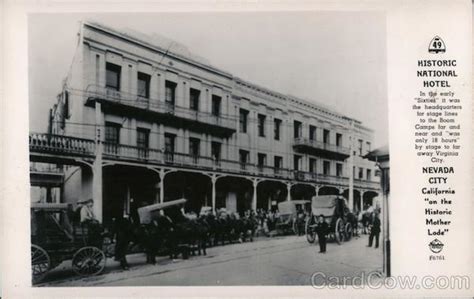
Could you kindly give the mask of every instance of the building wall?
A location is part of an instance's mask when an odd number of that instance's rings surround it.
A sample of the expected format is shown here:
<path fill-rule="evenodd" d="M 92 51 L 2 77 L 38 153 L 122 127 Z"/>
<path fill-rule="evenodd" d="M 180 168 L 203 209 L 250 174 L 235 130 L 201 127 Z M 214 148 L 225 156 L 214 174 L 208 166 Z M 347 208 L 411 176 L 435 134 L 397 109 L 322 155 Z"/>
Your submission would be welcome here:
<path fill-rule="evenodd" d="M 70 116 L 66 123 L 82 123 L 90 125 L 83 126 L 67 124 L 64 133 L 87 138 L 95 138 L 94 126 L 97 116 L 94 108 L 84 105 L 89 91 L 105 87 L 105 66 L 107 61 L 121 66 L 120 92 L 124 94 L 136 95 L 138 71 L 150 75 L 149 102 L 153 105 L 164 105 L 165 82 L 170 81 L 176 83 L 176 107 L 189 109 L 190 101 L 190 87 L 201 91 L 199 110 L 210 114 L 212 94 L 222 98 L 222 115 L 236 121 L 237 131 L 228 138 L 224 138 L 175 126 L 164 126 L 159 118 L 154 121 L 146 120 L 127 115 L 103 114 L 99 119 L 101 128 L 107 121 L 121 125 L 120 144 L 136 146 L 136 131 L 137 127 L 150 129 L 150 148 L 164 149 L 164 133 L 176 134 L 176 151 L 189 155 L 189 137 L 201 139 L 200 152 L 202 156 L 211 156 L 211 141 L 222 142 L 221 154 L 223 159 L 238 161 L 240 149 L 250 151 L 250 163 L 256 164 L 260 153 L 266 153 L 267 166 L 273 166 L 274 155 L 283 156 L 283 168 L 294 169 L 293 156 L 297 154 L 302 156 L 300 170 L 309 171 L 310 158 L 316 159 L 316 168 L 318 173 L 322 173 L 324 160 L 330 161 L 330 174 L 335 176 L 337 163 L 343 164 L 343 176 L 349 176 L 348 162 L 333 160 L 294 151 L 293 125 L 295 120 L 302 122 L 302 138 L 309 138 L 309 125 L 316 126 L 316 141 L 323 142 L 323 129 L 330 130 L 329 143 L 336 144 L 336 133 L 342 134 L 342 146 L 350 147 L 352 135 L 353 149 L 357 151 L 357 141 L 363 139 L 363 155 L 369 151 L 366 142 L 372 143 L 373 133 L 356 121 L 353 129 L 349 118 L 312 103 L 263 88 L 235 77 L 228 73 L 175 54 L 171 51 L 164 55 L 164 50 L 106 28 L 90 24 L 83 25 L 78 55 L 74 60 L 66 87 L 70 93 Z M 373 182 L 377 180 L 374 163 L 355 155 L 354 164 L 357 174 L 359 168 L 363 168 L 364 179 L 366 179 L 366 169 L 371 169 Z M 239 109 L 249 110 L 247 134 L 239 131 Z M 265 137 L 258 136 L 258 114 L 266 115 L 265 130 Z M 273 139 L 274 121 L 275 117 L 281 120 L 280 140 Z"/>

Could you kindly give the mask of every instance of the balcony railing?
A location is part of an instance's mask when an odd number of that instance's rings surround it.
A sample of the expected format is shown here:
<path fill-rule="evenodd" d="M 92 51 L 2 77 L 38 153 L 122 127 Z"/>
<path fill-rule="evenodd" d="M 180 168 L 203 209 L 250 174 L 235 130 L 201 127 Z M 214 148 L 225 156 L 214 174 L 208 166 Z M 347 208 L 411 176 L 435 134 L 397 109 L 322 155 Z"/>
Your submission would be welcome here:
<path fill-rule="evenodd" d="M 358 179 L 354 179 L 354 183 L 357 187 L 361 188 L 376 189 L 380 188 L 380 182 L 375 181 L 371 181 Z"/>
<path fill-rule="evenodd" d="M 308 172 L 291 170 L 284 168 L 279 168 L 263 165 L 258 165 L 251 163 L 240 163 L 239 161 L 224 159 L 215 160 L 214 158 L 176 152 L 164 152 L 158 149 L 147 148 L 120 144 L 109 143 L 103 142 L 103 157 L 106 159 L 122 161 L 131 161 L 150 165 L 167 165 L 179 167 L 218 171 L 235 174 L 256 175 L 271 178 L 275 178 L 289 180 L 294 180 L 317 183 L 344 185 L 348 185 L 348 178 Z M 92 156 L 95 154 L 95 144 L 93 140 L 79 138 L 66 136 L 32 133 L 30 135 L 30 151 L 35 152 L 48 152 L 54 155 L 75 155 L 80 154 Z M 376 189 L 380 187 L 378 182 L 369 181 L 355 179 L 354 184 L 359 187 Z"/>
<path fill-rule="evenodd" d="M 166 102 L 161 99 L 155 98 L 147 98 L 123 91 L 119 91 L 95 85 L 89 85 L 86 90 L 87 101 L 99 100 L 114 104 L 118 104 L 123 106 L 146 110 L 148 112 L 153 112 L 179 118 L 189 121 L 217 127 L 232 131 L 232 132 L 236 131 L 237 121 L 235 118 L 227 116 L 216 116 L 209 112 L 199 111 L 175 105 L 174 103 Z"/>
<path fill-rule="evenodd" d="M 29 144 L 30 150 L 38 152 L 45 152 L 61 154 L 72 155 L 86 155 L 90 156 L 94 155 L 95 151 L 95 142 L 89 139 L 85 139 L 68 136 L 58 135 L 39 133 L 30 133 L 29 138 Z"/>
<path fill-rule="evenodd" d="M 333 144 L 325 143 L 320 141 L 312 140 L 308 138 L 295 138 L 293 146 L 297 151 L 302 152 L 315 153 L 321 155 L 326 155 L 336 159 L 344 159 L 350 156 L 350 149 L 346 147 L 338 146 Z"/>

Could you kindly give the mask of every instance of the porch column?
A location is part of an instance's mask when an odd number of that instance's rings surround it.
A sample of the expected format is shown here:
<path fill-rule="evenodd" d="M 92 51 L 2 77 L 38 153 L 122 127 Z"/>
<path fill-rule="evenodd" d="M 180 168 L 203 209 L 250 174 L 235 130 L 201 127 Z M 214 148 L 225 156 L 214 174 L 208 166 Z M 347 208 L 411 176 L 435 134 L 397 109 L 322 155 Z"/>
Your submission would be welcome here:
<path fill-rule="evenodd" d="M 103 185 L 102 168 L 102 154 L 103 150 L 102 135 L 103 120 L 101 108 L 101 103 L 97 102 L 95 104 L 96 130 L 95 139 L 96 146 L 95 157 L 92 167 L 93 180 L 92 185 L 92 194 L 94 202 L 94 213 L 98 221 L 102 223 L 103 215 L 103 196 L 102 191 Z"/>
<path fill-rule="evenodd" d="M 349 183 L 349 187 L 348 202 L 350 208 L 352 208 L 354 203 L 354 136 L 353 134 L 355 130 L 354 127 L 354 123 L 351 119 L 350 123 L 350 127 L 351 131 L 350 132 L 349 141 L 350 155 L 348 159 Z"/>
<path fill-rule="evenodd" d="M 164 169 L 160 169 L 160 178 L 159 187 L 160 191 L 159 196 L 159 203 L 163 203 L 164 201 L 164 182 L 165 174 Z"/>
<path fill-rule="evenodd" d="M 160 203 L 161 187 L 160 181 L 159 183 L 158 181 L 155 185 L 155 195 L 156 193 L 154 203 L 157 204 L 155 203 Z M 160 180 L 161 182 L 161 177 Z"/>
<path fill-rule="evenodd" d="M 291 183 L 287 183 L 287 201 L 291 201 L 291 187 L 292 187 Z"/>
<path fill-rule="evenodd" d="M 320 186 L 318 185 L 314 185 L 315 191 L 315 196 L 319 196 L 319 192 Z"/>
<path fill-rule="evenodd" d="M 366 192 L 365 190 L 361 190 L 360 193 L 359 205 L 359 209 L 361 210 L 363 209 L 363 205 L 364 201 L 363 200 L 364 193 Z"/>
<path fill-rule="evenodd" d="M 258 182 L 255 178 L 253 181 L 252 179 L 253 185 L 253 190 L 252 205 L 252 209 L 255 213 L 257 209 L 257 190 Z"/>
<path fill-rule="evenodd" d="M 216 208 L 216 184 L 217 178 L 215 174 L 214 173 L 211 177 L 212 192 L 211 197 L 212 211 L 213 215 L 216 215 L 215 206 Z"/>

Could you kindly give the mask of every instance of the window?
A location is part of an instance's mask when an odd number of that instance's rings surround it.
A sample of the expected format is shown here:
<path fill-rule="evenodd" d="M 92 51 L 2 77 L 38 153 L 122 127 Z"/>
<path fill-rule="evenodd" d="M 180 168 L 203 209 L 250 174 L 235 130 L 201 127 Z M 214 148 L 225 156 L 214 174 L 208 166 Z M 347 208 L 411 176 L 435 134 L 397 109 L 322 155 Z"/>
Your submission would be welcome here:
<path fill-rule="evenodd" d="M 371 142 L 368 142 L 367 140 L 366 145 L 366 151 L 369 152 L 371 151 Z"/>
<path fill-rule="evenodd" d="M 117 154 L 118 152 L 118 146 L 120 142 L 120 127 L 122 127 L 118 124 L 106 122 L 105 133 L 105 151 L 113 154 Z"/>
<path fill-rule="evenodd" d="M 326 175 L 330 175 L 330 162 L 328 161 L 323 161 L 323 174 Z"/>
<path fill-rule="evenodd" d="M 218 164 L 220 160 L 221 152 L 221 143 L 217 142 L 212 142 L 211 145 L 211 152 L 212 158 L 213 158 L 215 163 Z"/>
<path fill-rule="evenodd" d="M 266 159 L 267 155 L 262 153 L 258 153 L 258 166 L 259 170 L 263 170 L 264 166 L 266 166 Z"/>
<path fill-rule="evenodd" d="M 99 81 L 100 75 L 100 67 L 101 69 L 100 60 L 100 55 L 96 54 L 95 61 L 95 80 L 96 84 L 98 84 L 100 80 Z M 107 70 L 107 65 L 106 68 Z"/>
<path fill-rule="evenodd" d="M 138 72 L 137 91 L 138 96 L 146 98 L 149 98 L 150 94 L 149 92 L 150 88 L 150 75 L 144 73 Z"/>
<path fill-rule="evenodd" d="M 261 137 L 265 137 L 265 124 L 266 116 L 261 114 L 258 114 L 258 128 L 259 136 Z"/>
<path fill-rule="evenodd" d="M 300 138 L 301 136 L 301 129 L 302 123 L 298 121 L 294 121 L 294 138 Z"/>
<path fill-rule="evenodd" d="M 326 129 L 324 129 L 323 132 L 323 143 L 325 144 L 329 144 L 330 140 L 329 141 L 330 137 L 330 131 Z"/>
<path fill-rule="evenodd" d="M 190 109 L 193 110 L 198 111 L 199 109 L 199 105 L 200 91 L 196 89 L 191 88 L 190 91 Z"/>
<path fill-rule="evenodd" d="M 363 168 L 359 168 L 358 177 L 358 179 L 363 179 L 363 171 L 364 173 Z"/>
<path fill-rule="evenodd" d="M 312 158 L 310 158 L 309 161 L 309 172 L 312 173 L 316 173 L 317 169 L 316 163 L 316 159 Z"/>
<path fill-rule="evenodd" d="M 283 166 L 283 157 L 279 156 L 274 156 L 274 168 L 276 173 L 280 172 L 279 171 Z"/>
<path fill-rule="evenodd" d="M 173 134 L 165 133 L 165 160 L 168 162 L 172 162 L 173 160 L 174 153 L 175 149 L 175 137 L 177 137 Z"/>
<path fill-rule="evenodd" d="M 189 152 L 191 156 L 194 163 L 198 163 L 198 159 L 200 154 L 200 140 L 197 138 L 190 138 L 189 141 Z"/>
<path fill-rule="evenodd" d="M 119 138 L 120 126 L 119 124 L 111 123 L 106 123 L 105 132 L 105 141 L 106 143 L 115 144 L 119 144 Z"/>
<path fill-rule="evenodd" d="M 239 159 L 241 167 L 241 169 L 245 169 L 248 162 L 249 154 L 249 152 L 245 150 L 239 150 Z"/>
<path fill-rule="evenodd" d="M 279 119 L 275 118 L 274 121 L 274 139 L 276 140 L 280 140 L 280 132 L 281 122 L 283 122 Z"/>
<path fill-rule="evenodd" d="M 336 176 L 340 176 L 339 177 L 343 176 L 343 164 L 339 163 L 338 163 L 336 165 Z"/>
<path fill-rule="evenodd" d="M 147 129 L 141 128 L 137 128 L 137 147 L 144 148 L 148 148 L 149 146 L 149 132 L 151 132 Z"/>
<path fill-rule="evenodd" d="M 170 105 L 173 106 L 174 106 L 175 102 L 175 93 L 177 84 L 173 82 L 169 81 L 166 81 L 165 84 L 165 102 Z"/>
<path fill-rule="evenodd" d="M 360 156 L 364 155 L 363 154 L 363 141 L 364 140 L 360 139 L 358 141 L 358 151 Z"/>
<path fill-rule="evenodd" d="M 340 147 L 341 145 L 342 147 L 342 134 L 338 133 L 336 133 L 336 146 Z"/>
<path fill-rule="evenodd" d="M 243 133 L 247 133 L 247 127 L 248 117 L 249 111 L 242 109 L 240 109 L 240 116 L 239 120 L 240 126 L 240 132 Z"/>
<path fill-rule="evenodd" d="M 212 115 L 217 116 L 221 115 L 220 114 L 221 98 L 220 96 L 212 95 Z"/>
<path fill-rule="evenodd" d="M 110 63 L 106 63 L 106 88 L 113 89 L 119 91 L 120 89 L 120 82 L 121 66 Z"/>
<path fill-rule="evenodd" d="M 311 125 L 309 127 L 309 139 L 312 140 L 316 140 L 316 127 Z"/>
<path fill-rule="evenodd" d="M 299 171 L 300 169 L 301 156 L 297 155 L 294 155 L 294 170 Z"/>
<path fill-rule="evenodd" d="M 149 139 L 149 135 L 150 131 L 147 129 L 141 128 L 137 128 L 137 138 L 136 142 L 137 144 L 139 157 L 144 158 L 148 157 Z"/>
<path fill-rule="evenodd" d="M 64 110 L 63 115 L 64 113 L 64 118 L 70 118 L 70 112 L 69 97 L 69 93 L 68 91 L 64 91 Z"/>
<path fill-rule="evenodd" d="M 366 179 L 369 181 L 373 180 L 372 179 L 372 173 L 371 169 L 367 169 L 366 172 Z"/>

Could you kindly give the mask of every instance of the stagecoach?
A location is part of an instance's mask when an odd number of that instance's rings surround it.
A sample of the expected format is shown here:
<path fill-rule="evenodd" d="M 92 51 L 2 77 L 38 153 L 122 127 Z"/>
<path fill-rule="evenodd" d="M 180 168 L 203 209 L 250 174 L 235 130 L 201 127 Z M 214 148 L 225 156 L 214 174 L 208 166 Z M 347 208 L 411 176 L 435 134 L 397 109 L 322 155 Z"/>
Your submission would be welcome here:
<path fill-rule="evenodd" d="M 183 198 L 181 199 L 169 201 L 163 203 L 159 203 L 146 206 L 137 209 L 141 225 L 142 224 L 149 224 L 154 220 L 161 216 L 163 212 L 162 211 L 166 209 L 172 208 L 174 207 L 175 208 L 185 204 L 187 200 Z"/>
<path fill-rule="evenodd" d="M 76 217 L 71 204 L 59 203 L 31 203 L 31 255 L 32 277 L 33 283 L 38 283 L 46 276 L 47 272 L 61 264 L 63 261 L 72 260 L 72 269 L 79 275 L 96 275 L 102 272 L 105 268 L 106 258 L 110 256 L 107 250 L 111 243 L 111 239 L 106 237 L 98 224 L 97 231 L 91 232 L 87 226 L 81 225 Z"/>
<path fill-rule="evenodd" d="M 344 197 L 337 195 L 327 195 L 323 196 L 316 196 L 312 198 L 311 205 L 311 213 L 306 222 L 305 228 L 307 241 L 310 243 L 314 243 L 316 238 L 316 230 L 318 218 L 321 214 L 329 225 L 328 238 L 335 240 L 339 244 L 344 241 L 348 241 L 352 238 L 353 232 L 354 221 L 357 221 L 356 217 L 350 211 L 347 205 L 346 200 Z"/>
<path fill-rule="evenodd" d="M 310 211 L 311 202 L 307 200 L 294 200 L 281 202 L 278 205 L 279 216 L 277 220 L 276 227 L 277 230 L 284 233 L 291 232 L 297 235 L 299 234 L 301 230 L 304 230 L 305 217 L 305 213 Z"/>
<path fill-rule="evenodd" d="M 139 217 L 142 229 L 141 237 L 138 237 L 144 245 L 150 247 L 144 251 L 153 252 L 160 250 L 169 251 L 170 257 L 177 256 L 180 252 L 185 260 L 188 258 L 189 254 L 197 250 L 201 253 L 201 248 L 206 253 L 206 245 L 201 243 L 201 227 L 198 222 L 197 216 L 193 214 L 183 214 L 179 209 L 185 204 L 187 200 L 183 198 L 180 199 L 154 204 L 142 207 L 137 210 Z"/>

